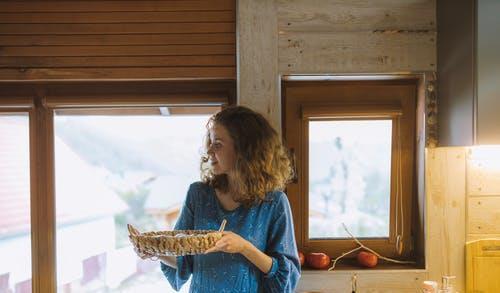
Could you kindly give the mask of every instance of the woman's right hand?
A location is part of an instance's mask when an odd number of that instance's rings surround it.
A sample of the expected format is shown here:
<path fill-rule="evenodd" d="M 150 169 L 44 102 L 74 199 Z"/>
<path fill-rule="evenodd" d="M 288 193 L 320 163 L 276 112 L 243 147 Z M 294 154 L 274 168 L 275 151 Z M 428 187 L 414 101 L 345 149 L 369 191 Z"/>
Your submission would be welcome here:
<path fill-rule="evenodd" d="M 146 252 L 141 251 L 134 247 L 134 250 L 137 255 L 142 259 L 144 260 L 153 258 L 155 256 Z"/>
<path fill-rule="evenodd" d="M 167 265 L 173 268 L 177 269 L 177 261 L 175 256 L 157 256 L 144 252 L 137 250 L 134 246 L 134 250 L 139 257 L 144 260 L 149 260 L 154 261 L 159 260 L 166 265 Z"/>

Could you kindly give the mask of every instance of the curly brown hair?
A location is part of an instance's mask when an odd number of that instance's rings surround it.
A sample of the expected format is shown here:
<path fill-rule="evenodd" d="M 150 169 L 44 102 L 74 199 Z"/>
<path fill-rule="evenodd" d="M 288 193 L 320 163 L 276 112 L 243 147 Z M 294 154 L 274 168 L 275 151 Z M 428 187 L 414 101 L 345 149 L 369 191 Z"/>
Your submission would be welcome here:
<path fill-rule="evenodd" d="M 283 190 L 291 178 L 293 173 L 288 151 L 284 146 L 278 134 L 262 115 L 246 107 L 240 106 L 231 106 L 213 115 L 206 124 L 207 134 L 205 138 L 205 153 L 202 157 L 200 167 L 202 181 L 223 192 L 231 192 L 235 201 L 239 202 L 247 207 L 263 201 L 267 192 L 278 190 Z M 209 132 L 210 128 L 216 124 L 225 127 L 233 141 L 236 155 L 236 164 L 230 175 L 234 182 L 229 183 L 227 174 L 214 174 L 211 166 L 207 163 L 209 159 L 207 153 L 211 143 Z"/>

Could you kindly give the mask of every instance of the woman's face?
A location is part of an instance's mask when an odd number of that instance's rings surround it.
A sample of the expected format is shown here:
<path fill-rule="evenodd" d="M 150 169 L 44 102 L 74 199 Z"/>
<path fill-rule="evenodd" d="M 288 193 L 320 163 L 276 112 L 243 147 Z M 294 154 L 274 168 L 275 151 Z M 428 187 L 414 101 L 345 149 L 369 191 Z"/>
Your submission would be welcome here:
<path fill-rule="evenodd" d="M 208 149 L 208 153 L 210 161 L 211 166 L 215 175 L 226 174 L 235 167 L 236 155 L 233 141 L 230 136 L 227 130 L 224 126 L 218 124 L 214 124 L 209 130 L 209 136 L 211 144 Z"/>

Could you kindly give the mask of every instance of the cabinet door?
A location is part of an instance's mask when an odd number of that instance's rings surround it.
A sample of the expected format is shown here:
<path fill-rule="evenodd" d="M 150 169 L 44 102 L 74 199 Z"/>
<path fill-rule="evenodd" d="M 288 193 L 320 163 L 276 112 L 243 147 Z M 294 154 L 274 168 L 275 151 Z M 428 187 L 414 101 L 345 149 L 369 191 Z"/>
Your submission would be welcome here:
<path fill-rule="evenodd" d="M 497 277 L 500 276 L 500 239 L 484 239 L 479 241 L 468 242 L 466 245 L 466 292 L 471 293 L 479 293 L 500 292 L 500 279 Z"/>
<path fill-rule="evenodd" d="M 500 144 L 500 1 L 496 0 L 477 0 L 477 50 L 476 54 L 477 66 L 477 93 L 476 144 Z"/>
<path fill-rule="evenodd" d="M 477 257 L 473 259 L 473 267 L 474 271 L 473 280 L 473 292 L 498 292 L 500 289 L 500 280 L 498 277 L 500 274 L 500 257 Z"/>

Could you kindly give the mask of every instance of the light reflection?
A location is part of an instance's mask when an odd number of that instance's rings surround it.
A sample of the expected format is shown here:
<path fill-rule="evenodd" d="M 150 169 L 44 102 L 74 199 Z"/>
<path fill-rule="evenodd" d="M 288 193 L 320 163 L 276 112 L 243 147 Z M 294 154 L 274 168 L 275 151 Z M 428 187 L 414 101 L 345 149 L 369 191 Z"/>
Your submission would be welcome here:
<path fill-rule="evenodd" d="M 485 145 L 481 146 L 476 146 L 468 147 L 468 159 L 472 161 L 479 161 L 481 169 L 492 171 L 500 171 L 500 145 Z"/>

